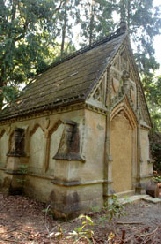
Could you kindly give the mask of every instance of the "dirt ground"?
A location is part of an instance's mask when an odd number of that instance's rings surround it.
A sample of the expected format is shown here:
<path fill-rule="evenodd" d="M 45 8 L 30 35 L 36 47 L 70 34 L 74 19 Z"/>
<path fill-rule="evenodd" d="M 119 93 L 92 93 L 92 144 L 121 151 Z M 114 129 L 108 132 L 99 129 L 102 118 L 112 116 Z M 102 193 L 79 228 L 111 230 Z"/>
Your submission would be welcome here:
<path fill-rule="evenodd" d="M 135 203 L 127 204 L 124 210 L 125 215 L 120 218 L 113 219 L 112 221 L 107 220 L 107 214 L 105 211 L 99 212 L 92 212 L 88 213 L 89 218 L 89 226 L 86 226 L 85 233 L 82 232 L 78 237 L 74 231 L 76 227 L 80 228 L 82 226 L 81 221 L 79 218 L 67 222 L 62 222 L 53 220 L 50 214 L 45 210 L 47 209 L 45 205 L 21 196 L 9 196 L 5 197 L 0 193 L 0 244 L 8 243 L 31 244 L 44 244 L 57 243 L 62 244 L 81 243 L 123 244 L 127 243 L 132 244 L 139 243 L 148 243 L 150 244 L 161 243 L 161 203 L 153 203 L 142 200 Z M 88 239 L 84 236 L 87 236 L 91 234 L 91 238 Z M 95 224 L 94 226 L 90 226 L 90 223 Z"/>

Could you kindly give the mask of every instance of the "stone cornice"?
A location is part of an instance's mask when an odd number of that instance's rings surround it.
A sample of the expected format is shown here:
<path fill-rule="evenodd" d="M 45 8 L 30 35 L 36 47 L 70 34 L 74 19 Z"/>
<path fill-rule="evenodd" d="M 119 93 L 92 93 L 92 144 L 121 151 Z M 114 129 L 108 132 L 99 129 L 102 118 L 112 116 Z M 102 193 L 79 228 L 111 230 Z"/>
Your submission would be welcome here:
<path fill-rule="evenodd" d="M 140 127 L 141 129 L 150 130 L 152 128 L 150 126 L 145 123 L 147 122 L 140 121 Z"/>
<path fill-rule="evenodd" d="M 0 125 L 4 125 L 9 124 L 16 122 L 20 122 L 25 121 L 32 119 L 35 119 L 55 114 L 59 114 L 67 112 L 69 112 L 82 109 L 85 108 L 85 104 L 83 102 L 79 102 L 81 103 L 72 104 L 68 106 L 59 107 L 52 110 L 45 110 L 41 112 L 31 113 L 18 116 L 14 118 L 8 119 L 6 119 L 2 121 L 0 121 Z"/>

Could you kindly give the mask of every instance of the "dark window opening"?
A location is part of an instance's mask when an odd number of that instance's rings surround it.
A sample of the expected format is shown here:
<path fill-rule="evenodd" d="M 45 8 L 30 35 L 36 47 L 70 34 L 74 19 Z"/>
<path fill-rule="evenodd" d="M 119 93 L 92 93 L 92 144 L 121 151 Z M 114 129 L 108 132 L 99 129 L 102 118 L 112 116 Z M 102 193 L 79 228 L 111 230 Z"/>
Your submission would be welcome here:
<path fill-rule="evenodd" d="M 24 129 L 18 128 L 16 128 L 11 138 L 10 143 L 10 149 L 8 155 L 9 156 L 23 156 L 25 155 L 24 148 L 24 142 L 25 136 Z"/>

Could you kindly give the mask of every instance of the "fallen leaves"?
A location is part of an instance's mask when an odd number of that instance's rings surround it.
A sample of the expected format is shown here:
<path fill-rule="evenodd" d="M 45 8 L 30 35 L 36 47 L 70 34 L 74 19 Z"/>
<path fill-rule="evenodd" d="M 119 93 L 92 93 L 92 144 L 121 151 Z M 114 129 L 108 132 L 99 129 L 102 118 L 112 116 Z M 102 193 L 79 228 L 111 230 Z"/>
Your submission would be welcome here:
<path fill-rule="evenodd" d="M 95 225 L 89 225 L 91 219 L 86 218 L 86 230 L 91 231 L 92 235 L 87 238 L 84 236 L 77 236 L 74 232 L 76 228 L 80 229 L 82 223 L 80 218 L 65 222 L 55 221 L 53 220 L 48 207 L 41 203 L 21 196 L 12 196 L 4 197 L 0 193 L 0 244 L 8 243 L 9 244 L 15 243 L 20 244 L 50 244 L 54 243 L 61 244 L 73 244 L 71 243 L 85 244 L 90 242 L 94 244 L 127 244 L 156 243 L 161 243 L 161 205 L 140 202 L 135 204 L 129 204 L 126 208 L 126 215 L 119 219 L 115 219 L 113 222 L 109 222 L 105 217 L 103 212 L 92 213 L 90 218 L 91 218 Z"/>

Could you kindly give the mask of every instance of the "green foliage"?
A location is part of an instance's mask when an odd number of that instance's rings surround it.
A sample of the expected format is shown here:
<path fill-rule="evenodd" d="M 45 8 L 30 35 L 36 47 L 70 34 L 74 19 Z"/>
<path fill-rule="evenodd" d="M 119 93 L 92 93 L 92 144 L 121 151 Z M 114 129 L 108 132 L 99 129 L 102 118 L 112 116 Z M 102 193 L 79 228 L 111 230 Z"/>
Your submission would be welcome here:
<path fill-rule="evenodd" d="M 28 165 L 22 164 L 20 166 L 19 164 L 19 169 L 18 170 L 20 174 L 24 175 L 28 173 Z"/>
<path fill-rule="evenodd" d="M 54 46 L 57 45 L 56 39 L 60 34 L 59 26 L 61 24 L 57 22 L 64 16 L 60 12 L 63 8 L 65 1 L 39 0 L 32 1 L 32 0 L 15 1 L 9 0 L 8 1 L 0 0 L 0 64 L 0 88 L 1 92 L 0 97 L 0 108 L 2 107 L 4 98 L 8 101 L 15 99 L 16 95 L 13 91 L 17 89 L 16 85 L 24 82 L 28 83 L 32 77 L 42 72 L 53 62 L 55 55 L 59 55 L 60 51 L 58 53 L 52 52 Z M 11 88 L 9 88 L 9 84 L 13 84 Z"/>
<path fill-rule="evenodd" d="M 10 102 L 15 100 L 19 94 L 19 92 L 16 86 L 12 85 L 5 85 L 2 87 L 1 88 L 0 92 L 3 93 L 3 94 L 5 101 L 7 104 L 10 103 Z"/>
<path fill-rule="evenodd" d="M 154 129 L 161 130 L 160 102 L 161 95 L 160 92 L 161 78 L 155 79 L 153 73 L 159 66 L 154 57 L 153 38 L 161 32 L 161 20 L 159 7 L 153 7 L 153 0 L 145 0 L 141 1 L 135 0 L 79 0 L 73 0 L 69 1 L 65 0 L 18 0 L 14 1 L 10 0 L 0 0 L 0 80 L 0 108 L 4 106 L 4 98 L 6 103 L 9 103 L 17 97 L 18 93 L 19 84 L 24 83 L 29 83 L 34 76 L 41 73 L 55 60 L 60 60 L 65 55 L 74 51 L 73 32 L 78 32 L 77 44 L 84 46 L 90 44 L 97 39 L 109 34 L 110 32 L 115 30 L 121 20 L 125 20 L 128 25 L 130 35 L 131 35 L 133 51 L 142 77 L 147 100 L 151 115 L 154 122 Z"/>
<path fill-rule="evenodd" d="M 133 52 L 140 72 L 146 93 L 146 96 L 150 113 L 152 117 L 152 121 L 154 122 L 154 130 L 161 130 L 161 124 L 160 109 L 158 109 L 160 106 L 160 91 L 158 84 L 160 83 L 158 79 L 157 83 L 154 75 L 154 71 L 159 68 L 159 64 L 155 61 L 154 53 L 153 40 L 156 35 L 160 34 L 161 30 L 161 24 L 160 11 L 161 11 L 159 7 L 153 7 L 153 0 L 136 1 L 134 0 L 121 0 L 116 2 L 116 12 L 120 15 L 120 19 L 124 20 L 128 24 L 129 32 L 131 36 Z"/>
<path fill-rule="evenodd" d="M 94 233 L 92 229 L 92 228 L 94 225 L 94 223 L 92 219 L 87 215 L 80 215 L 81 225 L 80 227 L 74 229 L 74 230 L 78 235 L 78 237 L 87 237 L 89 239 L 93 237 Z"/>
<path fill-rule="evenodd" d="M 108 203 L 105 204 L 104 208 L 106 212 L 107 217 L 111 222 L 116 216 L 116 218 L 120 218 L 121 216 L 125 214 L 124 209 L 124 208 L 123 204 L 120 203 L 117 196 L 115 195 L 113 195 L 110 200 L 111 200 L 111 203 L 110 204 Z"/>
<path fill-rule="evenodd" d="M 161 176 L 155 176 L 154 178 L 153 176 L 153 181 L 159 183 L 161 183 Z"/>
<path fill-rule="evenodd" d="M 128 23 L 129 32 L 131 36 L 131 38 L 135 44 L 135 46 L 133 46 L 135 56 L 141 72 L 144 74 L 149 74 L 150 70 L 150 69 L 154 69 L 158 68 L 158 65 L 154 58 L 154 54 L 153 41 L 154 36 L 160 33 L 161 25 L 160 10 L 157 8 L 153 8 L 153 0 L 138 1 L 132 0 L 121 0 L 117 2 L 118 6 L 117 9 L 117 13 L 120 14 L 120 18 Z"/>
<path fill-rule="evenodd" d="M 113 8 L 113 4 L 109 1 L 105 0 L 95 0 L 91 1 L 87 0 L 85 1 L 81 1 L 81 16 L 82 18 L 80 22 L 81 24 L 81 34 L 82 38 L 81 43 L 82 46 L 89 44 L 89 45 L 97 39 L 109 34 L 109 32 L 113 31 L 115 26 L 114 21 L 112 17 Z"/>
<path fill-rule="evenodd" d="M 96 213 L 100 211 L 100 207 L 98 206 L 93 206 L 92 208 L 91 206 L 91 211 L 94 213 Z"/>
<path fill-rule="evenodd" d="M 154 161 L 154 170 L 156 170 L 160 172 L 161 172 L 161 133 L 155 132 L 153 132 L 150 136 L 150 145 L 152 157 Z"/>
<path fill-rule="evenodd" d="M 161 131 L 161 109 L 160 111 L 161 103 L 161 92 L 160 88 L 161 84 L 161 78 L 160 76 L 156 77 L 151 74 L 152 75 L 144 75 L 142 81 L 144 88 L 145 93 L 148 106 L 151 116 L 153 123 L 153 131 Z"/>
<path fill-rule="evenodd" d="M 100 225 L 100 223 L 104 224 L 105 221 L 115 221 L 116 218 L 120 218 L 121 216 L 125 214 L 124 207 L 119 201 L 116 195 L 113 195 L 110 200 L 111 200 L 111 203 L 106 203 L 104 207 L 103 208 L 103 216 L 101 211 L 100 213 L 99 211 L 99 221 L 96 222 L 98 223 L 94 223 L 94 221 L 87 215 L 80 215 L 79 219 L 81 220 L 81 226 L 74 229 L 72 233 L 70 233 L 69 238 L 72 237 L 74 237 L 76 241 L 80 240 L 82 237 L 87 239 L 90 243 L 91 238 L 93 241 L 94 234 L 93 227 L 99 225 Z M 113 237 L 109 235 L 109 241 L 111 237 L 112 238 Z M 98 208 L 96 208 L 97 213 L 98 212 Z M 92 210 L 95 211 L 95 208 Z"/>
<path fill-rule="evenodd" d="M 1 95 L 6 98 L 12 98 L 11 93 L 13 96 L 13 90 L 9 89 L 8 83 L 12 83 L 12 89 L 15 83 L 19 84 L 24 81 L 27 77 L 30 71 L 31 67 L 31 63 L 33 55 L 36 57 L 35 52 L 33 52 L 32 47 L 35 51 L 36 47 L 36 43 L 33 43 L 30 37 L 31 35 L 36 36 L 32 34 L 36 27 L 38 19 L 38 16 L 37 19 L 34 12 L 35 8 L 31 9 L 32 3 L 31 1 L 13 1 L 9 0 L 7 1 L 1 0 L 0 5 L 1 26 L 0 31 L 0 64 L 1 62 L 0 71 L 0 86 L 2 91 Z M 9 95 L 6 95 L 8 90 Z"/>

